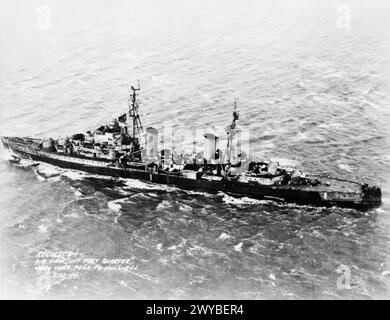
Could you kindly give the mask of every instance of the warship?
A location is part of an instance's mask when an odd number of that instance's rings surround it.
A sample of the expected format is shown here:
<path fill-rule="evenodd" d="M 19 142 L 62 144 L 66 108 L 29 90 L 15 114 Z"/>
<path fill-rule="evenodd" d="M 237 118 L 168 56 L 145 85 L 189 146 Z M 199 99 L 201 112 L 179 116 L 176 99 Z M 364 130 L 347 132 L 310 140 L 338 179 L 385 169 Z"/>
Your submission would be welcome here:
<path fill-rule="evenodd" d="M 132 85 L 129 99 L 127 112 L 95 130 L 71 135 L 66 137 L 37 139 L 28 137 L 1 137 L 3 145 L 16 162 L 22 159 L 29 159 L 38 163 L 42 162 L 65 168 L 114 177 L 137 179 L 162 184 L 174 185 L 181 188 L 204 191 L 216 194 L 228 194 L 236 196 L 322 206 L 333 206 L 362 208 L 369 208 L 381 205 L 381 189 L 376 186 L 327 175 L 308 174 L 296 169 L 284 168 L 274 161 L 251 160 L 238 146 L 237 140 L 241 130 L 237 124 L 239 116 L 235 102 L 232 122 L 226 127 L 227 141 L 226 149 L 223 151 L 217 148 L 218 137 L 211 133 L 204 134 L 204 149 L 200 156 L 196 153 L 186 157 L 179 155 L 168 149 L 158 150 L 158 130 L 152 127 L 143 129 L 139 113 L 140 102 L 138 98 L 140 89 L 139 82 L 137 88 Z"/>

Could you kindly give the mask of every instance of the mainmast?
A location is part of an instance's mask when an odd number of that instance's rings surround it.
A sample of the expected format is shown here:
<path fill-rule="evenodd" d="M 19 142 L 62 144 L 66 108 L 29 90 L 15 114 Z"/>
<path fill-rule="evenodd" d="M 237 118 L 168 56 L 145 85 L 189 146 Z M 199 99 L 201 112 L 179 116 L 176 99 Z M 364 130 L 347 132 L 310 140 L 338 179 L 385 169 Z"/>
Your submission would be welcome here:
<path fill-rule="evenodd" d="M 233 118 L 232 123 L 230 127 L 232 128 L 230 129 L 235 129 L 236 127 L 236 122 L 239 118 L 239 113 L 237 111 L 237 105 L 236 100 L 235 98 L 234 103 Z"/>

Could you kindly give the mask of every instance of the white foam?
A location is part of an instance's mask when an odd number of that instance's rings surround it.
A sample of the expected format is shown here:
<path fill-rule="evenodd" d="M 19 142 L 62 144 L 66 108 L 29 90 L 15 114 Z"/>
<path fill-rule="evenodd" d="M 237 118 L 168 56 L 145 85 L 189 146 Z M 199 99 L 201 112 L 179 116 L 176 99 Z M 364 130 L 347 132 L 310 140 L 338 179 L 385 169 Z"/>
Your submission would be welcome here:
<path fill-rule="evenodd" d="M 41 181 L 45 181 L 46 179 L 44 177 L 37 173 L 37 171 L 34 171 L 36 174 L 37 179 Z"/>
<path fill-rule="evenodd" d="M 224 240 L 232 238 L 229 234 L 222 232 L 218 238 L 218 240 Z"/>
<path fill-rule="evenodd" d="M 241 241 L 240 243 L 235 246 L 234 245 L 234 250 L 238 252 L 242 252 L 242 248 L 243 244 Z"/>
<path fill-rule="evenodd" d="M 77 218 L 81 217 L 75 212 L 71 212 L 73 213 L 63 215 L 63 217 L 70 218 Z"/>
<path fill-rule="evenodd" d="M 115 212 L 119 212 L 121 210 L 122 206 L 114 201 L 110 201 L 109 203 L 108 201 L 108 207 L 111 211 Z"/>
<path fill-rule="evenodd" d="M 301 131 L 297 133 L 293 138 L 293 140 L 298 141 L 304 141 L 314 138 L 309 134 L 311 133 L 305 132 L 301 132 Z"/>
<path fill-rule="evenodd" d="M 150 190 L 159 190 L 172 191 L 179 190 L 179 188 L 167 185 L 154 183 L 150 182 L 146 182 L 141 180 L 133 179 L 122 179 L 127 187 L 127 189 L 132 188 L 130 189 L 137 188 L 135 189 Z"/>
<path fill-rule="evenodd" d="M 69 179 L 74 180 L 80 180 L 84 178 L 85 176 L 85 174 L 81 172 L 77 171 L 70 170 L 66 171 L 62 174 L 62 175 L 69 178 Z"/>
<path fill-rule="evenodd" d="M 80 171 L 68 169 L 66 169 L 60 174 L 72 180 L 82 180 L 86 178 L 95 178 L 100 179 L 111 180 L 112 178 L 111 176 L 92 174 L 84 171 Z"/>
<path fill-rule="evenodd" d="M 20 160 L 17 164 L 17 166 L 24 167 L 28 167 L 33 165 L 37 163 L 33 161 L 28 159 L 20 159 Z"/>
<path fill-rule="evenodd" d="M 209 256 L 213 254 L 218 254 L 215 251 L 211 250 L 208 248 L 196 245 L 192 246 L 193 247 L 188 248 L 187 252 L 191 255 L 192 255 L 192 251 L 202 252 L 200 253 L 206 256 Z"/>
<path fill-rule="evenodd" d="M 121 208 L 122 208 L 121 203 L 122 203 L 128 200 L 128 197 L 124 197 L 126 198 L 122 198 L 114 200 L 108 202 L 108 207 L 112 212 L 116 213 L 120 212 Z"/>
<path fill-rule="evenodd" d="M 163 210 L 170 207 L 170 202 L 166 200 L 162 200 L 164 201 L 160 202 L 156 208 L 156 210 Z"/>
<path fill-rule="evenodd" d="M 196 191 L 186 190 L 187 193 L 193 195 L 201 195 L 206 197 L 210 197 L 211 195 L 210 193 L 206 192 Z"/>
<path fill-rule="evenodd" d="M 77 197 L 81 197 L 82 195 L 83 194 L 79 191 L 77 189 L 74 193 L 75 196 Z"/>
<path fill-rule="evenodd" d="M 300 161 L 286 158 L 272 158 L 269 160 L 275 161 L 273 162 L 278 162 L 280 166 L 285 167 L 297 167 L 301 165 L 301 163 Z"/>
<path fill-rule="evenodd" d="M 321 233 L 317 230 L 315 230 L 311 233 L 317 238 L 322 239 L 326 239 L 326 237 Z"/>
<path fill-rule="evenodd" d="M 180 205 L 179 203 L 179 208 L 180 210 L 188 212 L 192 210 L 192 207 L 188 205 L 181 203 Z"/>
<path fill-rule="evenodd" d="M 158 186 L 157 185 L 153 185 L 149 183 L 134 179 L 126 179 L 125 185 L 131 188 L 143 189 L 150 190 L 158 188 Z"/>
<path fill-rule="evenodd" d="M 42 234 L 47 232 L 48 228 L 48 226 L 43 224 L 39 226 L 38 227 L 38 232 Z"/>
<path fill-rule="evenodd" d="M 223 194 L 224 194 L 222 201 L 227 204 L 240 205 L 247 205 L 264 204 L 269 203 L 269 200 L 259 200 L 247 197 L 238 198 L 222 193 Z"/>
<path fill-rule="evenodd" d="M 62 173 L 62 170 L 57 167 L 47 164 L 40 163 L 36 170 L 37 173 L 42 176 L 46 178 L 57 176 L 61 173 Z"/>
<path fill-rule="evenodd" d="M 0 159 L 4 161 L 12 160 L 13 158 L 10 152 L 6 149 L 5 149 L 3 144 L 0 138 Z"/>
<path fill-rule="evenodd" d="M 378 208 L 374 210 L 377 211 L 375 212 L 382 214 L 386 212 L 385 210 L 381 208 Z"/>
<path fill-rule="evenodd" d="M 353 171 L 352 168 L 347 164 L 342 163 L 338 164 L 338 166 L 339 168 L 348 172 L 352 172 Z"/>

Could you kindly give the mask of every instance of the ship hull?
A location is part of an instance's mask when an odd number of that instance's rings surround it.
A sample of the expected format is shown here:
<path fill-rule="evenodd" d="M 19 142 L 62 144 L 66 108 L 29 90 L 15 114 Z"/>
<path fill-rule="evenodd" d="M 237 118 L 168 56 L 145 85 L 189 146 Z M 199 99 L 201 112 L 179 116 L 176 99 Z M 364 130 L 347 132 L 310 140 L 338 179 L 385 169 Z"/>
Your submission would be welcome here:
<path fill-rule="evenodd" d="M 60 155 L 49 152 L 42 152 L 18 145 L 14 145 L 9 140 L 2 138 L 3 144 L 14 156 L 40 162 L 46 163 L 63 168 L 76 170 L 94 174 L 114 177 L 136 179 L 161 184 L 173 185 L 185 189 L 203 191 L 214 193 L 222 192 L 238 196 L 245 196 L 257 199 L 268 199 L 279 201 L 320 206 L 335 206 L 362 209 L 366 209 L 378 206 L 381 204 L 380 198 L 360 199 L 362 198 L 344 200 L 340 199 L 333 201 L 324 199 L 323 195 L 320 191 L 303 189 L 296 187 L 289 187 L 265 185 L 242 183 L 238 181 L 231 181 L 224 179 L 221 181 L 216 181 L 205 179 L 190 179 L 177 174 L 165 172 L 153 172 L 148 170 L 146 166 L 136 168 L 123 168 L 114 164 L 102 161 L 90 159 L 82 159 L 66 155 Z"/>

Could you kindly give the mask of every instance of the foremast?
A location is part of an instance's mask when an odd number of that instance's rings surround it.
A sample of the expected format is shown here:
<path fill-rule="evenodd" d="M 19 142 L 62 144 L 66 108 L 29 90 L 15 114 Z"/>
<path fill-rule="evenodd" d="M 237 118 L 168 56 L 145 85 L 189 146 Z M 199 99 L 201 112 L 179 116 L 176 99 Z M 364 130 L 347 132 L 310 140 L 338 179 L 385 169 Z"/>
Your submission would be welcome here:
<path fill-rule="evenodd" d="M 137 98 L 139 94 L 140 89 L 140 85 L 138 81 L 138 89 L 131 85 L 131 92 L 128 100 L 129 112 L 129 123 L 131 120 L 132 132 L 132 138 L 134 146 L 131 154 L 132 158 L 136 158 L 140 160 L 141 158 L 141 146 L 140 139 L 143 134 L 143 128 L 140 117 L 138 112 L 140 103 Z"/>
<path fill-rule="evenodd" d="M 142 125 L 138 111 L 139 107 L 138 94 L 137 92 L 140 91 L 140 86 L 138 81 L 138 88 L 134 88 L 134 86 L 131 86 L 131 91 L 128 102 L 129 106 L 129 117 L 132 118 L 132 124 L 133 136 L 134 138 L 138 138 L 142 135 L 143 131 L 143 129 Z"/>
<path fill-rule="evenodd" d="M 237 125 L 236 120 L 237 122 L 239 118 L 239 114 L 237 110 L 237 103 L 234 99 L 233 119 L 231 124 L 226 127 L 227 139 L 226 155 L 225 162 L 229 164 L 231 163 L 232 158 L 234 149 L 233 142 L 234 139 L 237 134 L 238 128 L 237 130 Z"/>

